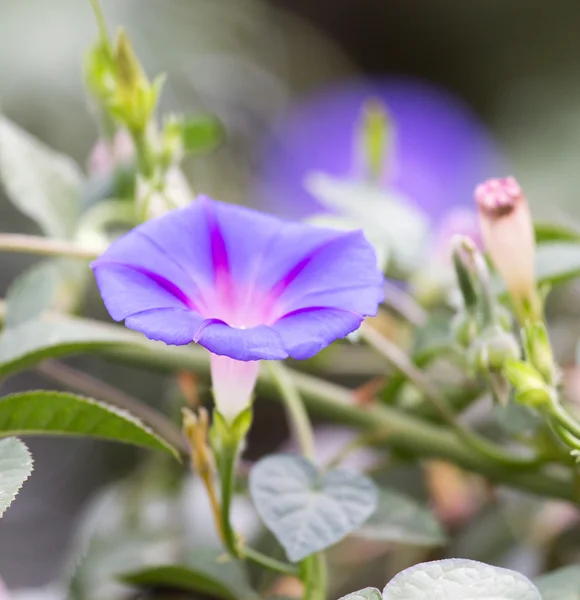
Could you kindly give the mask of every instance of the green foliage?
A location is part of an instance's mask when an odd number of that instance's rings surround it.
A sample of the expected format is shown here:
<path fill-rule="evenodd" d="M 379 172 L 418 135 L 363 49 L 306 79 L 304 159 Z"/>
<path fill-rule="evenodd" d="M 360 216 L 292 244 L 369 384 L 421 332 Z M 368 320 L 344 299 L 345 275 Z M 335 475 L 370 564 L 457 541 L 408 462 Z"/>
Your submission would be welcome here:
<path fill-rule="evenodd" d="M 126 443 L 146 448 L 168 452 L 177 457 L 179 452 L 133 416 L 110 405 L 67 393 L 47 391 L 33 391 L 6 396 L 0 399 L 0 435 L 47 435 L 82 436 Z"/>
<path fill-rule="evenodd" d="M 445 543 L 446 537 L 441 526 L 431 511 L 417 503 L 413 498 L 391 489 L 380 488 L 378 494 L 378 505 L 375 511 L 361 528 L 356 531 L 353 535 L 369 540 L 387 542 L 398 542 L 410 545 L 425 546 L 437 546 Z"/>
<path fill-rule="evenodd" d="M 4 117 L 0 116 L 0 176 L 9 198 L 18 209 L 36 222 L 41 229 L 47 236 L 65 239 L 70 239 L 74 232 L 78 221 L 80 206 L 80 199 L 84 182 L 84 177 L 78 166 L 68 157 L 54 151 Z"/>
<path fill-rule="evenodd" d="M 433 598 L 452 598 L 456 600 L 542 600 L 538 590 L 529 579 L 511 570 L 496 567 L 475 561 L 459 559 L 445 559 L 445 560 L 422 563 L 409 568 L 396 575 L 386 586 L 383 593 L 383 600 L 425 600 Z"/>
<path fill-rule="evenodd" d="M 322 473 L 304 457 L 290 455 L 272 455 L 263 459 L 254 466 L 250 474 L 249 489 L 258 513 L 283 546 L 290 560 L 296 562 L 337 542 L 360 527 L 377 508 L 377 491 L 372 481 L 364 476 L 338 469 Z"/>
<path fill-rule="evenodd" d="M 556 284 L 561 283 L 577 278 L 580 274 L 580 244 L 576 243 L 553 242 L 544 244 L 538 247 L 536 257 L 536 269 L 538 280 L 542 283 Z"/>
<path fill-rule="evenodd" d="M 576 565 L 572 565 L 549 573 L 535 579 L 534 582 L 537 586 L 541 594 L 543 600 L 580 600 L 580 566 Z"/>
<path fill-rule="evenodd" d="M 208 595 L 225 600 L 257 600 L 258 596 L 250 587 L 241 564 L 235 560 L 222 553 L 207 551 L 191 553 L 183 564 L 151 566 L 121 575 L 119 580 L 136 587 L 164 587 Z"/>
<path fill-rule="evenodd" d="M 183 148 L 185 154 L 194 154 L 203 153 L 213 149 L 223 141 L 225 133 L 222 123 L 214 117 L 205 115 L 197 116 L 185 116 L 179 123 L 179 127 Z"/>
<path fill-rule="evenodd" d="M 25 444 L 17 438 L 7 438 L 0 441 L 0 518 L 13 501 L 23 484 L 28 478 L 32 472 L 33 468 L 33 460 Z"/>

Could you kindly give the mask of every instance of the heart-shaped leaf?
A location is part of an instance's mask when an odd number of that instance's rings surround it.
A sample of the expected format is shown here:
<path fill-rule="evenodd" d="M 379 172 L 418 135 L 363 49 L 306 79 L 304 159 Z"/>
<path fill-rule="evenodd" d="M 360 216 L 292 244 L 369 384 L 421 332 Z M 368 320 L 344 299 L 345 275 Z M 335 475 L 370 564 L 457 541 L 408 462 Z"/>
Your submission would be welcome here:
<path fill-rule="evenodd" d="M 449 600 L 542 600 L 537 587 L 526 577 L 516 572 L 471 560 L 457 559 L 446 559 L 416 565 L 401 572 L 388 583 L 383 592 L 383 600 L 430 600 L 434 598 Z"/>
<path fill-rule="evenodd" d="M 22 485 L 30 475 L 33 469 L 33 460 L 25 444 L 17 438 L 8 438 L 0 441 L 0 517 L 10 505 L 16 496 Z"/>
<path fill-rule="evenodd" d="M 81 191 L 84 179 L 81 171 L 73 160 L 49 148 L 6 118 L 0 117 L 0 175 L 8 196 L 15 206 L 39 225 L 47 236 L 62 238 L 71 238 L 78 220 Z"/>
<path fill-rule="evenodd" d="M 334 544 L 362 525 L 376 509 L 377 499 L 376 487 L 370 479 L 365 476 L 339 469 L 322 473 L 310 462 L 302 457 L 291 455 L 272 455 L 258 462 L 251 471 L 249 485 L 251 495 L 260 516 L 285 549 L 289 559 L 295 562 Z"/>
<path fill-rule="evenodd" d="M 446 538 L 441 526 L 431 511 L 417 503 L 413 498 L 390 489 L 379 489 L 377 509 L 366 522 L 354 535 L 370 540 L 394 542 L 426 546 L 434 546 L 443 544 Z"/>
<path fill-rule="evenodd" d="M 151 449 L 167 451 L 177 456 L 178 451 L 162 439 L 140 421 L 128 413 L 101 402 L 67 393 L 48 391 L 33 391 L 6 396 L 0 399 L 0 435 L 57 435 L 84 436 L 126 443 Z"/>
<path fill-rule="evenodd" d="M 575 565 L 571 565 L 536 578 L 534 582 L 537 586 L 541 594 L 543 600 L 580 600 L 580 566 Z"/>
<path fill-rule="evenodd" d="M 381 592 L 377 589 L 372 587 L 368 587 L 346 595 L 339 600 L 382 600 Z"/>

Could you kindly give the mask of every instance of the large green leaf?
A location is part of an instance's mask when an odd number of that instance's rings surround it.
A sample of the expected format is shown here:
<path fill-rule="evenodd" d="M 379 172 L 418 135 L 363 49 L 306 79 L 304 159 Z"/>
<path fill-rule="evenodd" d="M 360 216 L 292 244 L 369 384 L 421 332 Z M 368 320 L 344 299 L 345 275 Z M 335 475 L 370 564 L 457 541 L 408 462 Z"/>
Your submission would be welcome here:
<path fill-rule="evenodd" d="M 0 376 L 4 376 L 29 367 L 46 358 L 62 357 L 87 352 L 123 356 L 127 353 L 126 361 L 130 362 L 138 355 L 140 364 L 149 363 L 162 369 L 192 368 L 207 362 L 207 354 L 203 349 L 190 347 L 186 348 L 171 347 L 159 342 L 148 341 L 143 335 L 131 331 L 123 327 L 91 320 L 61 316 L 52 317 L 27 322 L 19 326 L 4 330 L 0 335 Z"/>
<path fill-rule="evenodd" d="M 390 489 L 379 489 L 377 509 L 360 529 L 355 532 L 355 536 L 377 541 L 400 542 L 408 544 L 427 546 L 434 546 L 443 544 L 446 538 L 441 526 L 431 511 L 417 503 L 413 498 Z"/>
<path fill-rule="evenodd" d="M 322 473 L 311 463 L 303 457 L 291 455 L 272 455 L 258 462 L 250 473 L 249 487 L 257 512 L 285 549 L 289 559 L 295 562 L 336 543 L 362 525 L 376 509 L 377 494 L 374 482 L 365 476 L 339 469 Z"/>
<path fill-rule="evenodd" d="M 40 316 L 42 312 L 52 305 L 58 289 L 59 271 L 55 261 L 44 261 L 34 265 L 22 273 L 13 281 L 6 294 L 6 312 L 4 320 L 6 328 L 14 327 Z"/>
<path fill-rule="evenodd" d="M 580 566 L 576 565 L 571 565 L 536 578 L 534 582 L 537 586 L 542 596 L 542 600 L 580 600 Z"/>
<path fill-rule="evenodd" d="M 0 441 L 0 517 L 10 505 L 16 496 L 22 485 L 30 475 L 33 469 L 33 460 L 25 444 L 16 438 L 7 438 Z"/>
<path fill-rule="evenodd" d="M 580 228 L 572 227 L 558 223 L 542 222 L 536 222 L 534 224 L 536 243 L 541 244 L 552 242 L 573 242 L 580 243 Z"/>
<path fill-rule="evenodd" d="M 52 150 L 7 119 L 0 116 L 0 175 L 9 198 L 17 208 L 36 222 L 47 236 L 62 238 L 71 238 L 77 223 L 83 176 L 79 168 L 73 160 Z"/>
<path fill-rule="evenodd" d="M 383 592 L 383 600 L 430 600 L 434 598 L 461 600 L 542 600 L 539 591 L 529 579 L 516 572 L 475 561 L 460 559 L 447 559 L 419 564 L 402 571 L 388 583 Z"/>
<path fill-rule="evenodd" d="M 128 413 L 101 402 L 67 393 L 48 391 L 32 391 L 6 396 L 0 399 L 0 436 L 17 435 L 47 435 L 84 436 L 121 442 L 157 450 L 167 451 L 177 456 L 177 450 L 162 439 L 140 421 Z"/>
<path fill-rule="evenodd" d="M 225 600 L 258 599 L 257 595 L 251 588 L 241 565 L 238 561 L 232 559 L 221 553 L 209 551 L 192 553 L 183 564 L 150 566 L 139 570 L 124 574 L 119 579 L 124 582 L 139 587 L 165 587 L 206 594 Z"/>

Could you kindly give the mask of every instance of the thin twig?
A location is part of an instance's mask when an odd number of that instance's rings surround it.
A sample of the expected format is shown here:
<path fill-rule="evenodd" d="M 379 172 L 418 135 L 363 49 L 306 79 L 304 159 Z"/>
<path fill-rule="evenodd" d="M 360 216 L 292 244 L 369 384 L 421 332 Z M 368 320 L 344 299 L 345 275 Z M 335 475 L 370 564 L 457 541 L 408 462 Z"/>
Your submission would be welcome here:
<path fill-rule="evenodd" d="M 36 371 L 55 382 L 65 387 L 80 393 L 128 411 L 149 426 L 161 437 L 184 454 L 189 454 L 189 448 L 180 430 L 167 418 L 161 413 L 121 390 L 104 382 L 55 360 L 45 360 L 35 367 Z"/>
<path fill-rule="evenodd" d="M 70 257 L 88 260 L 92 260 L 98 257 L 99 252 L 88 248 L 84 248 L 74 243 L 69 241 L 22 234 L 0 234 L 0 251 L 14 252 L 41 255 L 50 256 L 61 256 Z"/>
<path fill-rule="evenodd" d="M 385 305 L 391 308 L 411 324 L 417 327 L 423 326 L 427 321 L 427 313 L 419 303 L 409 294 L 389 281 L 385 280 L 384 285 L 385 299 L 384 301 Z"/>

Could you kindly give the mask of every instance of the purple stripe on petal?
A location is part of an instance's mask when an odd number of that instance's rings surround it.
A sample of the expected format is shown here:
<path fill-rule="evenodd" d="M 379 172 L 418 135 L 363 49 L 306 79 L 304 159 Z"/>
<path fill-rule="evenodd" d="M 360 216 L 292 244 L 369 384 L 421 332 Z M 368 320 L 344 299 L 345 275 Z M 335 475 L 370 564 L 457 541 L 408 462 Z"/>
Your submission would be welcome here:
<path fill-rule="evenodd" d="M 209 234 L 210 247 L 214 276 L 214 283 L 218 288 L 224 286 L 228 291 L 231 286 L 230 281 L 230 269 L 227 248 L 222 234 L 212 201 L 205 197 L 201 197 L 198 201 L 202 204 Z"/>
<path fill-rule="evenodd" d="M 174 297 L 188 308 L 192 310 L 198 310 L 194 302 L 176 285 L 163 276 L 143 267 L 138 266 L 115 261 L 109 261 L 105 259 L 99 259 L 92 264 L 93 268 L 105 267 L 110 266 L 115 266 L 133 270 L 138 273 L 142 274 Z"/>

